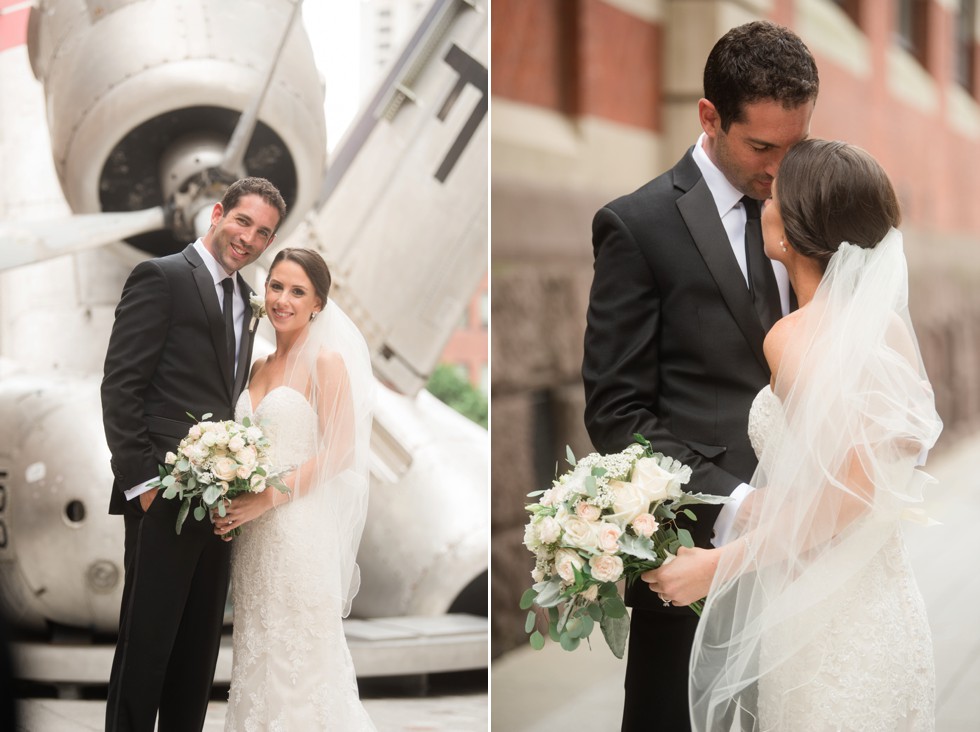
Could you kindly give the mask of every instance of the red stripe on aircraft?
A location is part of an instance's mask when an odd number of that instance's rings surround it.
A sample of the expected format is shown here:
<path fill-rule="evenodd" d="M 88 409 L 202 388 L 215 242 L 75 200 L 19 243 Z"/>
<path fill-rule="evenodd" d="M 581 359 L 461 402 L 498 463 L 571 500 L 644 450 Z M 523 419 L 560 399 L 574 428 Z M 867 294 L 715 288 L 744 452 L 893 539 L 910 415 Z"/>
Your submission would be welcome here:
<path fill-rule="evenodd" d="M 25 44 L 30 7 L 23 8 L 6 13 L 0 13 L 0 52 Z M 20 0 L 0 0 L 0 11 L 6 6 L 20 3 Z"/>

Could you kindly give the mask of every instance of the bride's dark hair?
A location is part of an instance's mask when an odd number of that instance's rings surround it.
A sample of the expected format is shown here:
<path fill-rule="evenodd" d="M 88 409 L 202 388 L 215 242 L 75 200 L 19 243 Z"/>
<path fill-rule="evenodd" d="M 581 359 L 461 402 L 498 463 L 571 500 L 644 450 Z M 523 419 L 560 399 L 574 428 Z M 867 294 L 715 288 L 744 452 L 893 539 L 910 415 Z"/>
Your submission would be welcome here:
<path fill-rule="evenodd" d="M 315 293 L 325 308 L 327 301 L 332 279 L 328 266 L 319 253 L 311 249 L 286 247 L 277 253 L 269 269 L 270 274 L 281 261 L 292 261 L 299 265 L 304 271 L 313 285 Z"/>
<path fill-rule="evenodd" d="M 805 256 L 819 260 L 825 266 L 844 240 L 861 248 L 872 248 L 882 240 L 891 228 L 898 227 L 901 219 L 900 207 L 893 187 L 885 171 L 871 155 L 859 147 L 838 141 L 811 139 L 796 144 L 788 151 L 778 171 L 776 186 L 780 212 L 788 243 Z"/>

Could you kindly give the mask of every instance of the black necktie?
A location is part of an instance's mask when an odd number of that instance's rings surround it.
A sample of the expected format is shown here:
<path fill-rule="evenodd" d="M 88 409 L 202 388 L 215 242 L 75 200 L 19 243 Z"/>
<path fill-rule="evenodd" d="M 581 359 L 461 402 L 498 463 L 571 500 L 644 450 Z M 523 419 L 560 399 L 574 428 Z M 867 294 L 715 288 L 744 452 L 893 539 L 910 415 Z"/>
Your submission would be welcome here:
<path fill-rule="evenodd" d="M 226 343 L 228 351 L 229 362 L 231 365 L 231 372 L 232 380 L 234 380 L 235 368 L 236 340 L 233 313 L 234 308 L 233 301 L 233 292 L 234 284 L 231 276 L 221 280 L 221 284 L 224 290 L 223 309 Z"/>
<path fill-rule="evenodd" d="M 747 217 L 744 237 L 749 287 L 754 306 L 764 329 L 768 331 L 782 315 L 778 286 L 773 272 L 771 263 L 765 254 L 761 226 L 760 204 L 757 200 L 745 196 L 740 200 L 745 208 Z"/>

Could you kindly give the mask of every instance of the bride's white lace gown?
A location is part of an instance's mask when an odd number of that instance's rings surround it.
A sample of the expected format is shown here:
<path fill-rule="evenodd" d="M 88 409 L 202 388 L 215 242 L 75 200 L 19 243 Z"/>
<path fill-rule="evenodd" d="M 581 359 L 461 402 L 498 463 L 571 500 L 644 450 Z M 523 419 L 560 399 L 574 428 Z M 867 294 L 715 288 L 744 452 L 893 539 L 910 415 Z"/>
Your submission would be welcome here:
<path fill-rule="evenodd" d="M 353 664 L 343 631 L 339 602 L 320 589 L 327 586 L 326 578 L 336 571 L 324 557 L 330 557 L 330 538 L 309 511 L 304 511 L 302 496 L 248 523 L 233 543 L 232 586 L 234 607 L 233 668 L 225 730 L 293 732 L 316 730 L 358 731 L 375 729 L 360 701 Z M 236 420 L 249 417 L 261 425 L 270 442 L 273 465 L 299 465 L 312 456 L 316 416 L 303 394 L 283 385 L 270 391 L 253 412 L 248 389 L 242 394 L 236 409 Z"/>
<path fill-rule="evenodd" d="M 934 730 L 935 675 L 931 637 L 923 600 L 916 584 L 900 530 L 896 532 L 860 575 L 851 578 L 841 589 L 798 621 L 816 630 L 813 639 L 776 671 L 759 680 L 760 730 L 806 730 L 810 732 L 917 732 Z M 749 414 L 749 434 L 756 454 L 760 456 L 767 441 L 785 426 L 781 401 L 768 386 L 757 395 Z M 781 650 L 792 646 L 795 624 L 764 638 L 760 653 L 764 667 L 767 658 L 782 657 Z"/>

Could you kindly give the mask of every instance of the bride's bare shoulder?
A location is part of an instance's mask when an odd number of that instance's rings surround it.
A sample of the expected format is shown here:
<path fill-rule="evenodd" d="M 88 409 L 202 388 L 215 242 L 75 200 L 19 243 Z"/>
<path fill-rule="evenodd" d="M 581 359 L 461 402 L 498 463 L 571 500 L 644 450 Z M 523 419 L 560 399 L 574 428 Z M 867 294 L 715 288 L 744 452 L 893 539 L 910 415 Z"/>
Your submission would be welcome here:
<path fill-rule="evenodd" d="M 788 365 L 798 363 L 798 358 L 792 353 L 793 347 L 793 336 L 798 330 L 804 308 L 793 312 L 777 321 L 768 333 L 764 341 L 764 353 L 772 375 L 772 381 L 774 385 L 778 373 L 785 371 Z"/>

